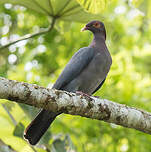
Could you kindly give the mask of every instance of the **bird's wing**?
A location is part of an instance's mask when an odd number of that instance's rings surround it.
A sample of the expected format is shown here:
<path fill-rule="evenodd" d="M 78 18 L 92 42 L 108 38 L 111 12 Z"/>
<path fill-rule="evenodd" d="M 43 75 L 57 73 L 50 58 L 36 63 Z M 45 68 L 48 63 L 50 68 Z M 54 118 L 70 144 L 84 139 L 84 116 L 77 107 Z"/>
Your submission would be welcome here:
<path fill-rule="evenodd" d="M 78 76 L 85 68 L 91 61 L 94 55 L 94 51 L 93 48 L 88 47 L 84 47 L 84 48 L 79 49 L 79 51 L 74 54 L 74 55 L 68 63 L 59 77 L 55 83 L 53 87 L 53 88 L 60 89 L 62 88 Z"/>
<path fill-rule="evenodd" d="M 101 88 L 101 87 L 104 83 L 106 79 L 106 77 L 100 84 L 93 92 L 92 94 L 93 94 Z"/>

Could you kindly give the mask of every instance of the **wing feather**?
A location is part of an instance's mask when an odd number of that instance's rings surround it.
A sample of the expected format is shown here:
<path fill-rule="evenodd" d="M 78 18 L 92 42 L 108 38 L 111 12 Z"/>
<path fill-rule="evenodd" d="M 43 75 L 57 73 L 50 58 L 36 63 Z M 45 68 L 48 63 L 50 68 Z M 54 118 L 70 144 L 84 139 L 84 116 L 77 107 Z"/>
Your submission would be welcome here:
<path fill-rule="evenodd" d="M 84 47 L 84 48 L 79 49 L 79 51 L 75 53 L 66 66 L 55 83 L 53 87 L 53 88 L 60 89 L 62 88 L 70 82 L 80 74 L 91 61 L 94 55 L 94 51 L 93 48 L 88 47 Z"/>

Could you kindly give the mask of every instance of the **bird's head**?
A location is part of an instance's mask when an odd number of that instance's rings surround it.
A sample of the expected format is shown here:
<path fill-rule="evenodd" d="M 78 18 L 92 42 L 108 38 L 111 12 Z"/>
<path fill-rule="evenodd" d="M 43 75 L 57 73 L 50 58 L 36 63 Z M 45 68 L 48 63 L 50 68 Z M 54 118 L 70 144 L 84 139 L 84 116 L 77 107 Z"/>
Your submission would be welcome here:
<path fill-rule="evenodd" d="M 85 25 L 85 27 L 80 30 L 83 31 L 88 30 L 95 34 L 99 33 L 105 36 L 106 39 L 106 32 L 105 28 L 104 23 L 96 20 L 94 21 L 92 21 Z"/>

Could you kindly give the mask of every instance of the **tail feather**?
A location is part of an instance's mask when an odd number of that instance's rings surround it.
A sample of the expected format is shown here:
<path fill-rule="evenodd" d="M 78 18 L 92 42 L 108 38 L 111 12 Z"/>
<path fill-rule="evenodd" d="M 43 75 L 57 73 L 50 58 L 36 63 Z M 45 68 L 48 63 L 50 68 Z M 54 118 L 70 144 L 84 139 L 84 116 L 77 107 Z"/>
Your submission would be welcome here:
<path fill-rule="evenodd" d="M 55 120 L 56 116 L 60 114 L 60 113 L 51 112 L 46 110 L 42 110 L 30 124 L 29 124 L 24 133 L 24 138 L 32 145 L 38 144 L 37 143 L 49 127 L 54 120 Z"/>

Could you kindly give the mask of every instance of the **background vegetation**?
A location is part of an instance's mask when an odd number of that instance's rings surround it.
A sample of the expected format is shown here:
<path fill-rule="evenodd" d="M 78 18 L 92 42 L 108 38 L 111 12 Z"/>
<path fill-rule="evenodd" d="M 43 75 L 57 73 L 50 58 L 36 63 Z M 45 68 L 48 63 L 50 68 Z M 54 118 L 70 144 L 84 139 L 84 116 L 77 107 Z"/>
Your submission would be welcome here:
<path fill-rule="evenodd" d="M 107 30 L 107 45 L 112 55 L 113 61 L 112 67 L 105 84 L 95 95 L 124 104 L 143 109 L 151 112 L 151 34 L 151 0 L 111 0 L 107 2 L 106 0 L 94 0 L 96 1 L 86 0 L 35 0 L 32 1 L 28 0 L 0 0 L 0 76 L 15 80 L 31 83 L 35 83 L 42 86 L 51 87 L 70 58 L 80 48 L 86 46 L 92 41 L 92 34 L 89 32 L 80 33 L 80 29 L 89 21 L 93 19 L 98 19 L 104 22 Z M 22 137 L 24 128 L 28 125 L 31 120 L 36 114 L 37 109 L 20 104 L 12 103 L 5 100 L 0 100 L 0 139 L 16 151 L 21 152 L 50 152 L 48 151 L 57 152 L 151 152 L 151 136 L 135 130 L 124 128 L 119 126 L 98 121 L 84 118 L 78 116 L 62 115 L 58 117 L 43 139 L 36 147 L 32 147 L 24 141 Z M 52 17 L 57 18 L 54 28 L 45 34 L 10 45 L 9 47 L 3 47 L 8 43 L 17 39 L 27 34 L 38 32 L 49 27 L 52 21 Z M 5 152 L 12 151 L 7 147 L 0 143 L 0 151 Z"/>

